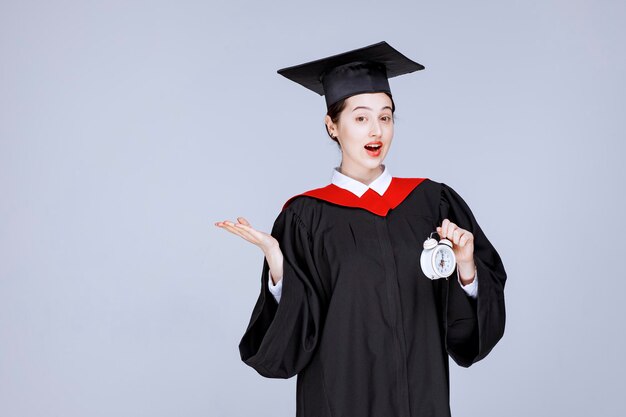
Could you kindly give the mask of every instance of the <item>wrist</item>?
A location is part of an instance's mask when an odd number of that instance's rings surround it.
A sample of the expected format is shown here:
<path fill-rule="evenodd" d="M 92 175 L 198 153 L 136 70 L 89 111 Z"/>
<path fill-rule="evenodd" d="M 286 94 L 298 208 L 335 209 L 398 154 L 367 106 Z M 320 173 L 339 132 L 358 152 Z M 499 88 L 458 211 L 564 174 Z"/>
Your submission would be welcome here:
<path fill-rule="evenodd" d="M 281 253 L 280 248 L 278 242 L 275 242 L 269 246 L 262 249 L 264 254 L 266 258 L 270 259 L 271 258 L 276 258 L 278 253 Z"/>
<path fill-rule="evenodd" d="M 470 284 L 474 281 L 476 272 L 476 267 L 475 263 L 472 259 L 471 261 L 457 263 L 457 267 L 460 281 L 463 286 Z"/>

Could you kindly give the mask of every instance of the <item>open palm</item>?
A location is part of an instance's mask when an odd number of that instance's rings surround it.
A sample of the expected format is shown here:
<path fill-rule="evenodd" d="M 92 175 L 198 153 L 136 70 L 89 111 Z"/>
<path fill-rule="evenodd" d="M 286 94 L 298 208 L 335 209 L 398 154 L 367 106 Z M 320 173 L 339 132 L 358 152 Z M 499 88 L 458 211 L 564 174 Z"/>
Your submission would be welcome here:
<path fill-rule="evenodd" d="M 246 219 L 242 217 L 237 217 L 238 223 L 234 223 L 227 220 L 220 222 L 216 222 L 215 225 L 243 238 L 248 241 L 260 247 L 266 253 L 272 248 L 278 244 L 278 242 L 274 237 L 267 233 L 254 229 Z"/>

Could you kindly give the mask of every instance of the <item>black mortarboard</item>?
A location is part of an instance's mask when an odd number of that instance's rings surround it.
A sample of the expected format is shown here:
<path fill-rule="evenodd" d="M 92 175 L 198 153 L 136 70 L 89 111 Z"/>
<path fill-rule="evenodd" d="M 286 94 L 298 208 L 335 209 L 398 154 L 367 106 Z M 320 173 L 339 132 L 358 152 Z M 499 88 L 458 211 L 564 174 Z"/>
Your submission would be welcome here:
<path fill-rule="evenodd" d="M 278 73 L 295 82 L 321 95 L 325 95 L 327 107 L 344 98 L 363 93 L 384 92 L 391 94 L 388 79 L 397 76 L 423 69 L 424 66 L 409 59 L 383 41 L 369 46 L 302 64 L 278 70 Z"/>

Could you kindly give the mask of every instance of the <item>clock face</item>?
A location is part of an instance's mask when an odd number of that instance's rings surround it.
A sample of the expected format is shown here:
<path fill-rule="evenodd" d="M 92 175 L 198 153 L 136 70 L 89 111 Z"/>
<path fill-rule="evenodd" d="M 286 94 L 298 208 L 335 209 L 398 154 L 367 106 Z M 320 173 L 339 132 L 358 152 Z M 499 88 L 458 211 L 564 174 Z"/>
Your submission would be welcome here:
<path fill-rule="evenodd" d="M 434 268 L 437 273 L 442 276 L 447 276 L 451 275 L 455 267 L 454 256 L 452 249 L 448 247 L 441 246 L 435 249 L 433 258 L 434 264 Z"/>

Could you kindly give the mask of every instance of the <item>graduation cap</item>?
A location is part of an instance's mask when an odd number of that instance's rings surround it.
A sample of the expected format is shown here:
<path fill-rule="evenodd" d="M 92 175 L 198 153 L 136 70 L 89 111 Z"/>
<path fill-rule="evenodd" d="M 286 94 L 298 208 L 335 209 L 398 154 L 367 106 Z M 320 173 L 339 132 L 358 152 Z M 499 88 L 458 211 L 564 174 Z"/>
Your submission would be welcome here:
<path fill-rule="evenodd" d="M 321 95 L 325 95 L 326 103 L 328 107 L 340 100 L 357 94 L 366 93 L 385 92 L 391 94 L 388 79 L 389 78 L 424 69 L 424 66 L 409 59 L 383 41 L 372 45 L 306 63 L 278 70 L 278 73 L 295 82 Z"/>

